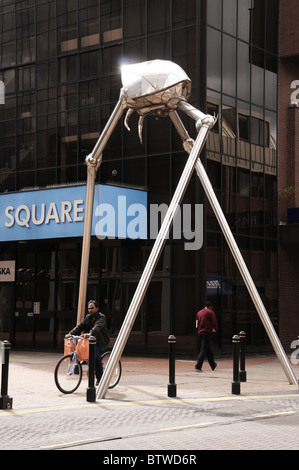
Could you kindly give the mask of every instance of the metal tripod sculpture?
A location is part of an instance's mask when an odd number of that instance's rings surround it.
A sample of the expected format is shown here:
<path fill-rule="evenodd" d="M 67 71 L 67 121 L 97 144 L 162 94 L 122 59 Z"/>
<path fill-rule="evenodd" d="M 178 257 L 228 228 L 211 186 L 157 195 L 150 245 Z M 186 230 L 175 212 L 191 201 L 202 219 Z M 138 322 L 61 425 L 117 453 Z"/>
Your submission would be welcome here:
<path fill-rule="evenodd" d="M 147 114 L 158 116 L 169 116 L 182 139 L 184 148 L 189 156 L 175 192 L 156 239 L 115 343 L 108 363 L 97 390 L 97 398 L 104 398 L 114 369 L 123 351 L 165 243 L 168 234 L 193 172 L 194 167 L 239 269 L 249 293 L 290 384 L 298 383 L 257 290 L 248 270 L 218 201 L 208 177 L 199 157 L 208 136 L 210 130 L 216 122 L 216 118 L 205 114 L 195 108 L 187 102 L 191 92 L 191 80 L 179 66 L 169 61 L 155 60 L 122 67 L 122 79 L 123 87 L 120 92 L 119 100 L 98 141 L 91 154 L 86 157 L 87 171 L 87 181 L 85 215 L 77 322 L 81 321 L 84 317 L 90 244 L 94 188 L 96 173 L 101 163 L 103 150 L 115 126 L 122 115 L 124 110 L 128 110 L 125 122 L 127 129 L 129 116 L 135 111 L 140 115 L 138 127 L 140 140 L 142 139 L 142 128 L 144 119 Z M 176 110 L 180 110 L 184 112 L 196 121 L 197 136 L 195 140 L 190 138 Z"/>

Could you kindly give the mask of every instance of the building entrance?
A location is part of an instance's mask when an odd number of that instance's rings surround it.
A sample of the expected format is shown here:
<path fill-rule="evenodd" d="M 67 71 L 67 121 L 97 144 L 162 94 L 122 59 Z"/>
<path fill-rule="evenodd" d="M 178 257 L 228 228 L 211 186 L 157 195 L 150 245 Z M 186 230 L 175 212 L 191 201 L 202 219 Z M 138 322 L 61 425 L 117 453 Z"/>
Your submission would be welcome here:
<path fill-rule="evenodd" d="M 55 334 L 54 327 L 55 323 L 52 303 L 54 284 L 46 282 L 40 285 L 36 286 L 33 281 L 25 281 L 16 283 L 16 299 L 14 313 L 14 346 L 17 348 L 52 348 L 55 343 Z M 36 300 L 37 297 L 42 300 Z"/>

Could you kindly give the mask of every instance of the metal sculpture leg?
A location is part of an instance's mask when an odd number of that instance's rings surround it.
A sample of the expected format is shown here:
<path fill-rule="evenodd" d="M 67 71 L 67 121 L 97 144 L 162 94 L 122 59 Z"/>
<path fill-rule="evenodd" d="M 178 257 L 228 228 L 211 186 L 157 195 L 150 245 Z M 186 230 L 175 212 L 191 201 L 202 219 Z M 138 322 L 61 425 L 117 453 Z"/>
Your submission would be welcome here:
<path fill-rule="evenodd" d="M 87 173 L 86 198 L 85 205 L 84 230 L 83 235 L 81 261 L 80 281 L 78 302 L 77 319 L 77 325 L 83 320 L 85 314 L 86 296 L 88 276 L 88 271 L 90 251 L 90 247 L 94 193 L 96 175 L 97 171 L 101 164 L 102 160 L 102 153 L 116 125 L 123 113 L 124 107 L 122 96 L 122 93 L 118 102 L 115 107 L 92 152 L 86 157 Z"/>
<path fill-rule="evenodd" d="M 196 162 L 206 140 L 210 129 L 214 124 L 215 120 L 209 116 L 202 120 L 202 126 L 195 141 L 173 197 L 170 205 L 164 219 L 160 230 L 156 239 L 142 275 L 139 282 L 114 346 L 108 363 L 99 385 L 97 392 L 97 398 L 104 398 L 107 391 L 112 373 L 123 351 L 144 297 L 157 263 L 173 221 L 183 197 L 188 184 L 192 175 Z"/>
<path fill-rule="evenodd" d="M 202 185 L 224 235 L 246 286 L 257 311 L 264 326 L 277 356 L 282 366 L 290 384 L 299 384 L 290 365 L 284 350 L 277 335 L 270 319 L 250 274 L 225 217 L 209 179 L 204 167 L 200 159 L 198 159 L 195 168 Z M 175 111 L 169 114 L 175 126 L 183 141 L 190 142 L 190 138 L 179 117 Z M 183 111 L 186 103 L 182 103 L 180 107 Z M 188 152 L 188 147 L 184 147 Z M 191 107 L 188 104 L 188 109 Z"/>

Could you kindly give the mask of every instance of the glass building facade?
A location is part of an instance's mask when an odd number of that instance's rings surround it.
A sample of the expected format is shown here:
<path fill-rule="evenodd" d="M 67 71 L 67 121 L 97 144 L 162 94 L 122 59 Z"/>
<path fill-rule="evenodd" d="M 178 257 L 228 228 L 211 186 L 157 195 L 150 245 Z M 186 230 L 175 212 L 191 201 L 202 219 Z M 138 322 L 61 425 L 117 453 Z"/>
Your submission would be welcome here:
<path fill-rule="evenodd" d="M 191 104 L 205 112 L 218 114 L 218 120 L 209 136 L 205 150 L 201 156 L 221 205 L 274 325 L 278 327 L 277 218 L 277 81 L 278 1 L 274 0 L 63 0 L 2 0 L 0 8 L 0 80 L 5 84 L 5 104 L 0 104 L 0 194 L 56 186 L 66 186 L 86 181 L 85 157 L 91 152 L 119 97 L 121 85 L 120 65 L 158 59 L 170 60 L 181 66 L 192 80 Z M 165 353 L 168 349 L 168 334 L 176 335 L 178 353 L 193 354 L 195 350 L 195 314 L 207 298 L 213 301 L 220 329 L 215 339 L 219 351 L 231 350 L 231 336 L 244 329 L 251 350 L 267 350 L 268 342 L 265 332 L 195 173 L 184 196 L 184 204 L 203 204 L 203 247 L 199 250 L 185 250 L 184 240 L 169 236 L 127 344 L 128 351 Z M 1 242 L 0 260 L 16 260 L 16 281 L 1 285 L 0 333 L 12 339 L 14 347 L 61 348 L 63 336 L 76 321 L 82 240 L 78 238 L 9 242 Z M 142 145 L 137 136 L 137 115 L 130 119 L 131 133 L 119 122 L 105 149 L 97 180 L 102 184 L 140 188 L 147 191 L 149 204 L 169 204 L 187 158 L 179 137 L 169 118 L 145 118 Z M 154 240 L 100 240 L 92 237 L 87 297 L 98 299 L 115 335 L 120 327 L 153 244 Z M 195 122 L 180 115 L 191 137 L 196 137 Z M 40 314 L 31 314 L 35 301 L 40 301 Z"/>

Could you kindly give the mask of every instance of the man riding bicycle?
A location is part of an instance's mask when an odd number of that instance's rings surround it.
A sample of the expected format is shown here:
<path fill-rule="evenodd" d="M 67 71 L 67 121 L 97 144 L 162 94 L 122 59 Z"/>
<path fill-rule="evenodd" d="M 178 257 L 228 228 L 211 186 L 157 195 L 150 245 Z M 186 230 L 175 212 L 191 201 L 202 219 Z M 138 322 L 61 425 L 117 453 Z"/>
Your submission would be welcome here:
<path fill-rule="evenodd" d="M 96 339 L 95 360 L 96 385 L 98 385 L 101 379 L 103 372 L 102 361 L 101 357 L 102 353 L 108 345 L 109 341 L 109 336 L 106 319 L 105 315 L 99 312 L 98 302 L 94 300 L 90 300 L 88 303 L 88 313 L 85 317 L 80 324 L 73 328 L 66 336 L 67 338 L 70 335 L 79 335 L 83 333 L 83 335 L 86 339 L 93 335 Z"/>

